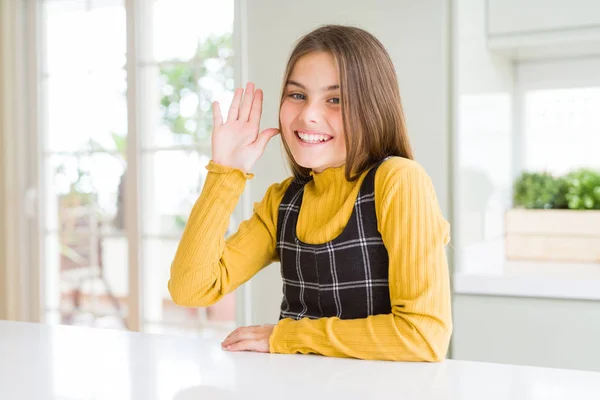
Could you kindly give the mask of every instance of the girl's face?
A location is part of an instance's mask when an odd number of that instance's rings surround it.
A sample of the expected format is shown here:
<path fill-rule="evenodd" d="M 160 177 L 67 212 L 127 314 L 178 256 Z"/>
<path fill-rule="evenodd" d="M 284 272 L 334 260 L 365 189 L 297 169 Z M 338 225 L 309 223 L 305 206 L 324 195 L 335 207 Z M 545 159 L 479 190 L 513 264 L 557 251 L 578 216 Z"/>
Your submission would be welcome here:
<path fill-rule="evenodd" d="M 345 164 L 346 150 L 343 126 L 338 72 L 333 58 L 328 52 L 314 52 L 301 57 L 296 63 L 292 70 L 284 90 L 284 95 L 280 110 L 280 121 L 284 138 L 296 162 L 302 167 L 309 168 L 318 173 L 330 167 L 337 167 Z"/>

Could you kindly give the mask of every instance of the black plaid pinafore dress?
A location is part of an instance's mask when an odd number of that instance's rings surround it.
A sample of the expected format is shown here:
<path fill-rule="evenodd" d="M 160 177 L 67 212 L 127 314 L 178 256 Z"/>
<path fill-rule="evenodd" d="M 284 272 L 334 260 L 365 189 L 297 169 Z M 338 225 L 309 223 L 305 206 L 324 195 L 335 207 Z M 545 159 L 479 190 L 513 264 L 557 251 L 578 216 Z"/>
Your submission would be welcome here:
<path fill-rule="evenodd" d="M 342 319 L 355 319 L 380 314 L 391 314 L 391 309 L 388 276 L 389 263 L 388 254 L 378 229 L 375 205 L 375 172 L 384 160 L 382 160 L 369 171 L 362 183 L 349 220 L 341 234 L 332 241 L 316 245 L 303 243 L 296 237 L 296 227 L 304 191 L 304 187 L 311 179 L 303 182 L 295 180 L 291 183 L 284 196 L 278 210 L 277 237 L 277 250 L 280 258 L 283 283 L 283 297 L 279 319 L 290 318 L 297 320 L 304 318 L 338 317 Z"/>

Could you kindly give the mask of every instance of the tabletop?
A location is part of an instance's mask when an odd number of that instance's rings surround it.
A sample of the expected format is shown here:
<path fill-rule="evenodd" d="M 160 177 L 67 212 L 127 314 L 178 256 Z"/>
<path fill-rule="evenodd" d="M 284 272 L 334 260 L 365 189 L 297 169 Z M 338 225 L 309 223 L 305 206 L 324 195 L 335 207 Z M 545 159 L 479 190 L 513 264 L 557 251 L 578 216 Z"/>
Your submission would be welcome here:
<path fill-rule="evenodd" d="M 222 350 L 218 341 L 199 338 L 170 336 L 101 329 L 0 321 L 0 400 L 145 399 L 151 400 L 224 399 L 384 399 L 458 399 L 463 400 L 546 399 L 600 399 L 600 373 L 583 371 L 553 369 L 449 360 L 439 363 L 415 363 L 372 361 L 323 357 L 314 355 L 288 355 L 226 352 Z"/>

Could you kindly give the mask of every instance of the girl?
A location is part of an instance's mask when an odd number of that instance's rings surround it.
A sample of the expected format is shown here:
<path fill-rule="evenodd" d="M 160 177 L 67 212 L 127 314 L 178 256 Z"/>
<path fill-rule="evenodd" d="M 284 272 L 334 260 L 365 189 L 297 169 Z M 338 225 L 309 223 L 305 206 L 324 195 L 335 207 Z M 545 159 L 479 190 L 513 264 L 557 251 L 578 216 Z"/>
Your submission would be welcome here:
<path fill-rule="evenodd" d="M 226 350 L 283 353 L 315 353 L 320 355 L 369 359 L 415 361 L 438 361 L 445 358 L 452 330 L 449 278 L 445 247 L 449 241 L 449 225 L 442 215 L 429 175 L 412 159 L 394 67 L 382 44 L 371 34 L 355 27 L 330 25 L 319 28 L 301 38 L 290 56 L 284 76 L 278 128 L 259 131 L 263 93 L 250 82 L 244 91 L 237 89 L 225 123 L 217 103 L 213 105 L 212 159 L 204 188 L 193 209 L 172 264 L 169 289 L 175 304 L 193 307 L 212 305 L 274 261 L 280 261 L 284 292 L 278 324 L 237 328 L 221 343 Z M 268 141 L 280 132 L 294 176 L 269 187 L 262 201 L 256 205 L 252 217 L 241 224 L 237 232 L 224 241 L 227 226 L 255 162 L 262 154 Z"/>

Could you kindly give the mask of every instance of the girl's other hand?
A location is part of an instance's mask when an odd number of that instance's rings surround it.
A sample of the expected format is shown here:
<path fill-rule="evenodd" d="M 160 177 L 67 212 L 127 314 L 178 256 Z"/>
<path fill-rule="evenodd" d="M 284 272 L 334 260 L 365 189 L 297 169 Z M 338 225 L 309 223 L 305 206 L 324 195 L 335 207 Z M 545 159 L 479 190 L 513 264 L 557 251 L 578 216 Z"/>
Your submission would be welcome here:
<path fill-rule="evenodd" d="M 266 353 L 270 352 L 269 340 L 273 331 L 275 325 L 264 325 L 260 326 L 255 326 L 241 327 L 235 330 L 222 342 L 222 346 L 225 350 L 232 351 L 249 351 Z"/>

